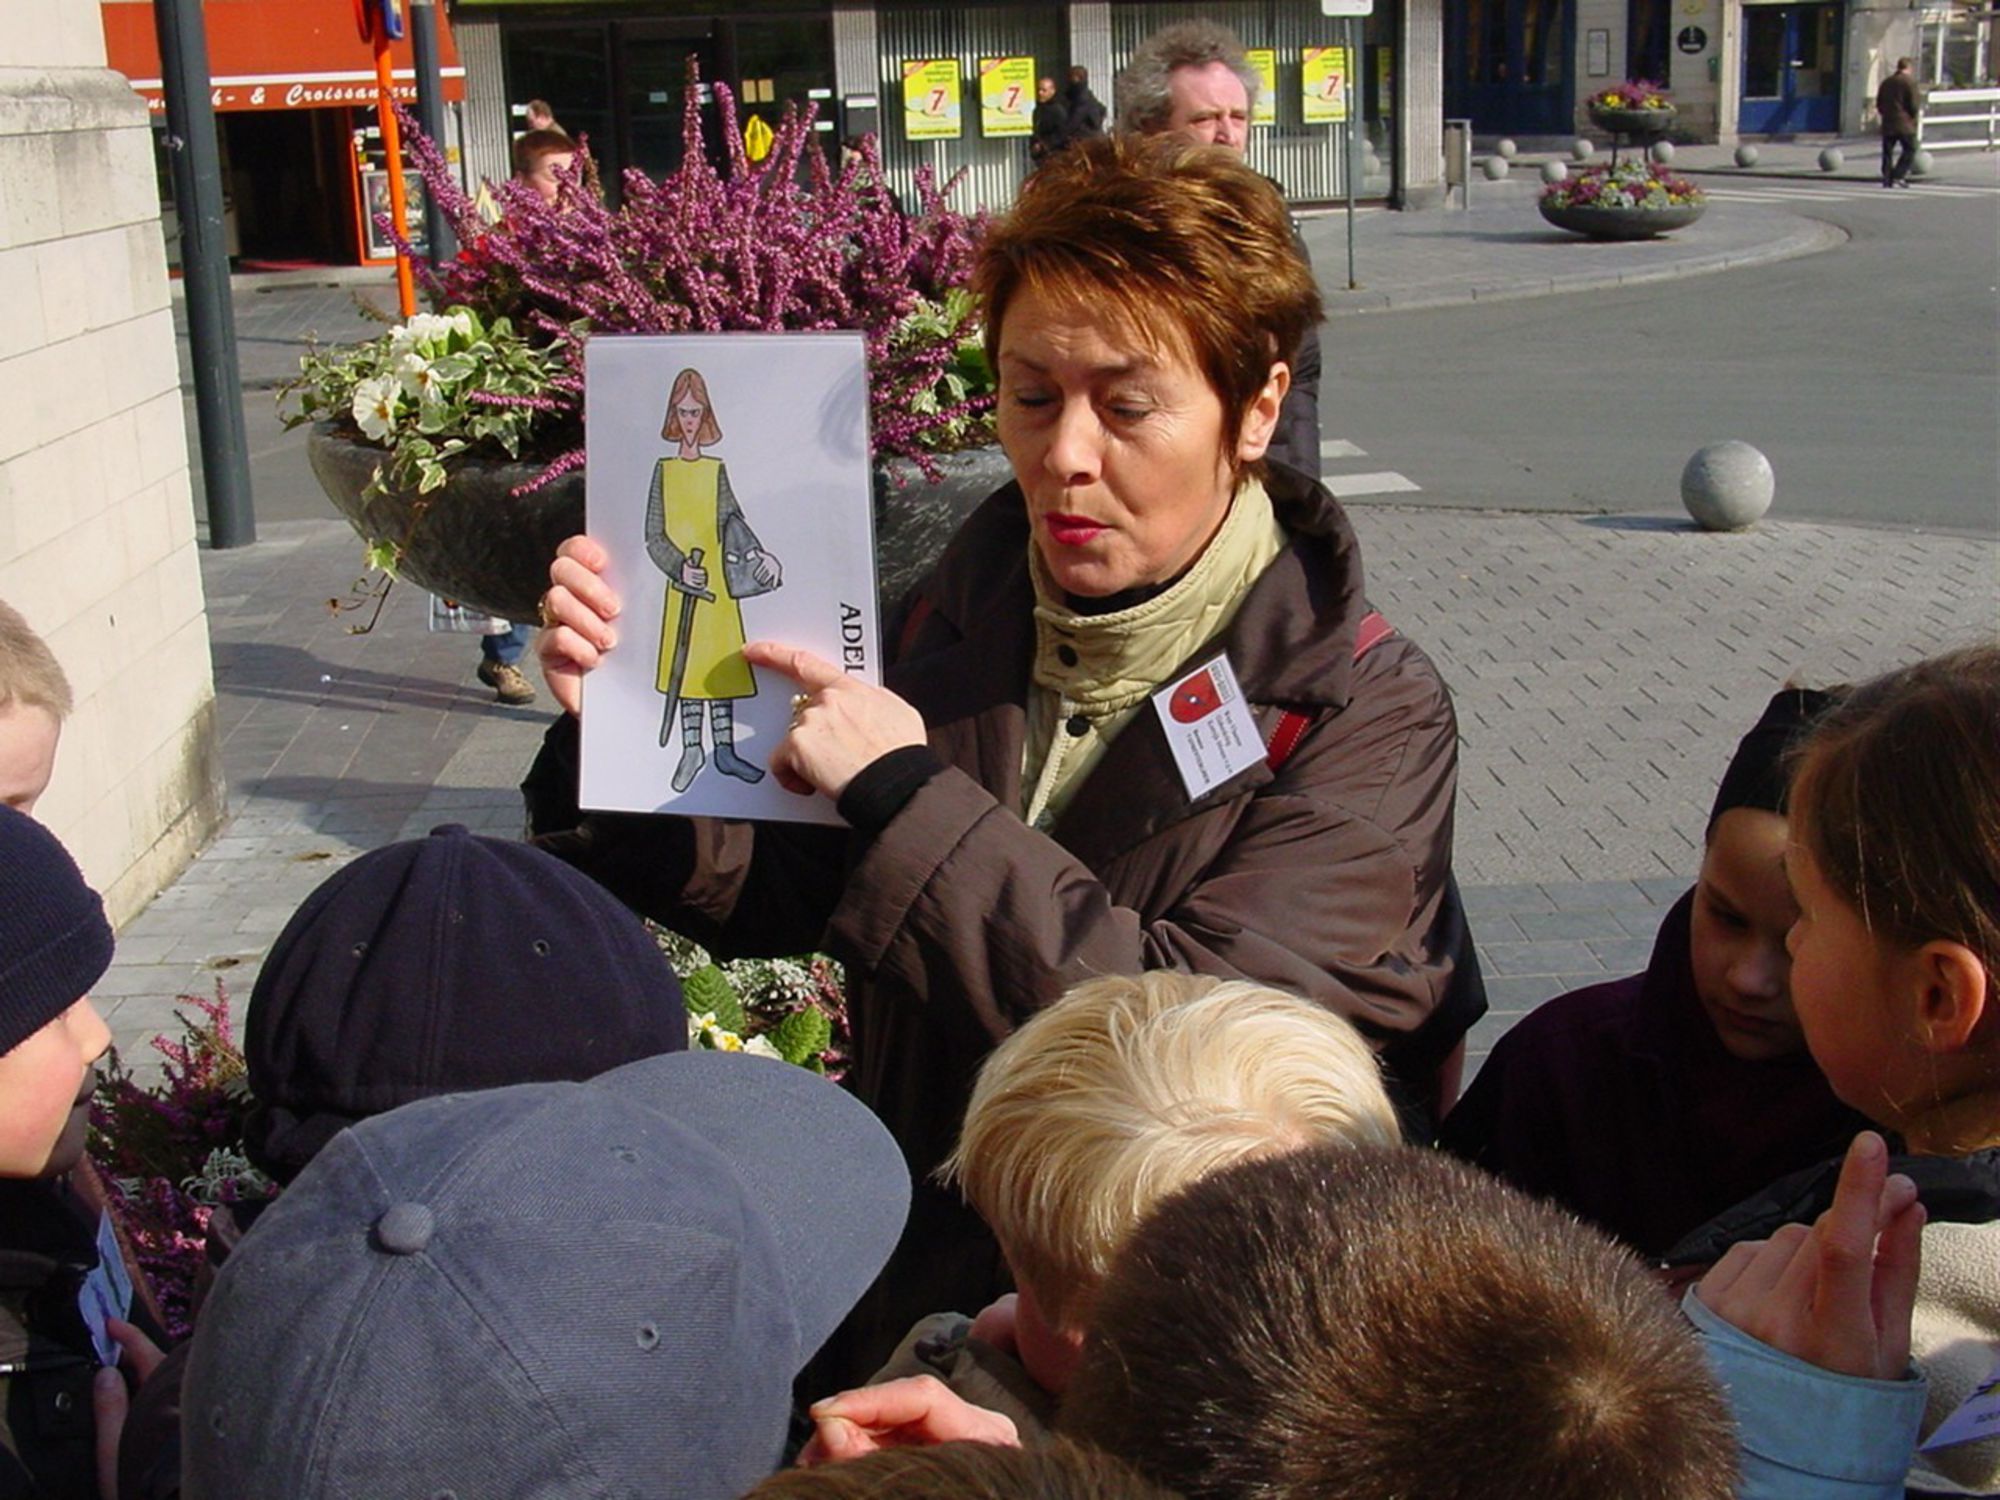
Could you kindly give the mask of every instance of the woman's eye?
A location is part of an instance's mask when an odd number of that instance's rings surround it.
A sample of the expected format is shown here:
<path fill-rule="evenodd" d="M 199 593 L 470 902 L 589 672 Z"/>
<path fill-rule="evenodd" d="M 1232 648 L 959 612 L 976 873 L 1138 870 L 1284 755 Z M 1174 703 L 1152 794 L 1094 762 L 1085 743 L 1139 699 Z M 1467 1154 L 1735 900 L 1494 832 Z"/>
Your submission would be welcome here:
<path fill-rule="evenodd" d="M 1111 402 L 1107 408 L 1116 419 L 1126 422 L 1134 422 L 1142 420 L 1152 414 L 1152 409 L 1149 405 L 1132 402 Z"/>
<path fill-rule="evenodd" d="M 1013 392 L 1010 398 L 1016 406 L 1033 409 L 1049 406 L 1053 401 L 1052 397 L 1042 393 L 1033 391 L 1021 392 Z"/>

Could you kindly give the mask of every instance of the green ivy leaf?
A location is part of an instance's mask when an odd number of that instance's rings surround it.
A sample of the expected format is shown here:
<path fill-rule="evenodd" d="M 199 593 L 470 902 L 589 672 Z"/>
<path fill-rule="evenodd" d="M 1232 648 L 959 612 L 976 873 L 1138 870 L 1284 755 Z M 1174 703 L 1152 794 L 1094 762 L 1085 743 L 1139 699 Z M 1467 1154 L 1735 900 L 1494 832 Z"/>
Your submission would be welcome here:
<path fill-rule="evenodd" d="M 384 540 L 374 540 L 367 545 L 364 558 L 367 569 L 385 572 L 394 577 L 400 557 L 400 547 L 395 543 Z"/>
<path fill-rule="evenodd" d="M 817 1005 L 809 1005 L 786 1016 L 765 1035 L 787 1063 L 803 1066 L 823 1053 L 832 1041 L 832 1022 Z"/>
<path fill-rule="evenodd" d="M 690 973 L 683 982 L 683 993 L 686 1010 L 692 1016 L 711 1012 L 722 1029 L 741 1035 L 746 1025 L 745 1014 L 740 999 L 719 966 L 711 963 Z"/>

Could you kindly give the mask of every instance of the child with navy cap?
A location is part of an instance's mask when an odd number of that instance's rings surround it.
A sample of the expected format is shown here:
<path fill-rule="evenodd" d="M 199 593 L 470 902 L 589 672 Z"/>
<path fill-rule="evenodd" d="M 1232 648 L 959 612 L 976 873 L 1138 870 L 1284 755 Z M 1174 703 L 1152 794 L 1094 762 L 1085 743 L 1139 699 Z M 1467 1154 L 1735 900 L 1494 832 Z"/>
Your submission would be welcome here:
<path fill-rule="evenodd" d="M 100 900 L 56 837 L 31 817 L 0 803 L 0 1496 L 92 1500 L 100 1493 L 94 1395 L 99 1376 L 116 1389 L 119 1345 L 108 1323 L 129 1315 L 133 1286 L 103 1209 L 71 1177 L 83 1160 L 97 1061 L 108 1048 L 111 1034 L 86 995 L 110 964 L 114 938 Z"/>

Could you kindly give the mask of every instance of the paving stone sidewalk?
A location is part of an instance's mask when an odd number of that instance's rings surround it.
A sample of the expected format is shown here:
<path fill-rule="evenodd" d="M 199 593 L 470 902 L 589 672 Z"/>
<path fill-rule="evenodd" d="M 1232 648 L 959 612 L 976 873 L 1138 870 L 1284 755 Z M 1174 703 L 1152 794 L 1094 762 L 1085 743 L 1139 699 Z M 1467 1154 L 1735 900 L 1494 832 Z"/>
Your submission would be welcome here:
<path fill-rule="evenodd" d="M 1353 506 L 1375 602 L 1430 649 L 1457 695 L 1463 740 L 1457 859 L 1495 1007 L 1474 1035 L 1476 1055 L 1532 1005 L 1565 988 L 1642 966 L 1661 913 L 1690 881 L 1711 790 L 1735 739 L 1778 685 L 1799 671 L 1822 681 L 1859 675 L 1995 629 L 1994 544 L 1779 522 L 1742 536 L 1703 535 L 1666 519 L 1526 516 L 1387 505 Z M 98 992 L 128 1060 L 172 1020 L 173 997 L 225 984 L 240 1005 L 273 938 L 309 890 L 355 854 L 449 821 L 509 837 L 521 826 L 517 784 L 550 714 L 499 708 L 474 680 L 473 638 L 427 632 L 427 599 L 399 586 L 368 633 L 349 633 L 366 611 L 330 612 L 359 570 L 359 544 L 340 521 L 272 525 L 256 547 L 204 555 L 232 823 L 191 868 L 120 936 L 119 958 Z"/>

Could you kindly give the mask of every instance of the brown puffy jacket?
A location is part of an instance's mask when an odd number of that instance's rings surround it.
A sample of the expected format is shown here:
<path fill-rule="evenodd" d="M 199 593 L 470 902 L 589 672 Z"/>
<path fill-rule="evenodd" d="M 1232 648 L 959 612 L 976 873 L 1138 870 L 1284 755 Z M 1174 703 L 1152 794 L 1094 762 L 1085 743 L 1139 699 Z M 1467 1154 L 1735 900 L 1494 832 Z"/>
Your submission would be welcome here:
<path fill-rule="evenodd" d="M 952 1146 L 977 1066 L 1017 1021 L 1091 975 L 1165 968 L 1255 980 L 1303 994 L 1356 1021 L 1416 1101 L 1486 1004 L 1450 873 L 1457 730 L 1448 693 L 1425 653 L 1400 633 L 1356 658 L 1356 634 L 1367 611 L 1358 545 L 1339 504 L 1318 484 L 1277 468 L 1266 485 L 1293 544 L 1261 576 L 1224 634 L 1191 656 L 1190 667 L 1226 648 L 1267 743 L 1286 709 L 1304 717 L 1305 732 L 1277 772 L 1261 763 L 1190 802 L 1155 714 L 1143 711 L 1114 740 L 1047 835 L 1019 818 L 1033 632 L 1026 517 L 1019 489 L 1009 484 L 970 517 L 921 591 L 925 608 L 885 680 L 923 714 L 932 748 L 946 763 L 873 838 L 807 826 L 573 814 L 572 725 L 559 723 L 527 784 L 531 821 L 546 847 L 598 878 L 637 909 L 729 955 L 827 951 L 849 965 L 856 1059 L 850 1081 L 902 1143 L 919 1188 L 904 1246 L 859 1316 L 869 1329 L 839 1365 L 856 1380 L 875 1369 L 914 1319 L 943 1306 L 977 1306 L 1003 1285 L 997 1255 L 973 1215 L 926 1179 Z"/>

